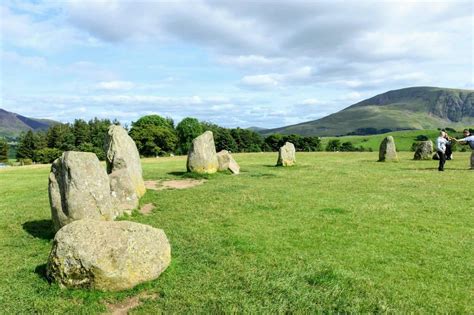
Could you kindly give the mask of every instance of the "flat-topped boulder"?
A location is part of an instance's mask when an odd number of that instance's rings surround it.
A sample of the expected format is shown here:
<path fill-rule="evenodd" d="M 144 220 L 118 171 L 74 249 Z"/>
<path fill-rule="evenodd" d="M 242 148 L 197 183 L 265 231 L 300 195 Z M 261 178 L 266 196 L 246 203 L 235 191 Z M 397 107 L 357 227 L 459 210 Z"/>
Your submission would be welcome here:
<path fill-rule="evenodd" d="M 414 160 L 430 160 L 433 152 L 433 142 L 430 140 L 426 141 L 422 141 L 417 144 L 415 153 L 414 154 Z"/>
<path fill-rule="evenodd" d="M 161 273 L 167 268 L 171 260 L 171 250 L 169 242 L 163 230 L 146 225 L 127 221 L 98 221 L 86 219 L 74 222 L 64 227 L 56 233 L 47 266 L 47 277 L 52 281 L 56 282 L 62 287 L 95 289 L 105 291 L 117 291 L 131 288 L 140 283 L 158 278 Z"/>
<path fill-rule="evenodd" d="M 295 164 L 296 162 L 295 154 L 296 152 L 294 144 L 290 142 L 286 142 L 284 146 L 280 147 L 279 152 L 277 163 L 277 166 L 291 166 Z"/>
<path fill-rule="evenodd" d="M 52 163 L 51 170 L 49 177 L 49 199 L 51 208 L 52 218 L 55 230 L 59 230 L 62 227 L 74 221 L 83 219 L 108 220 L 112 220 L 116 215 L 111 199 L 110 192 L 109 179 L 105 170 L 94 153 L 68 151 L 63 153 L 61 157 L 57 159 Z"/>
<path fill-rule="evenodd" d="M 112 197 L 118 209 L 122 212 L 126 212 L 137 207 L 139 198 L 145 194 L 146 190 L 142 174 L 142 170 L 139 152 L 134 141 L 123 127 L 116 125 L 109 126 L 109 129 L 106 138 L 106 156 L 107 172 L 110 178 L 110 185 Z"/>
<path fill-rule="evenodd" d="M 239 174 L 240 172 L 240 167 L 237 162 L 233 159 L 232 155 L 226 150 L 223 150 L 219 152 L 218 151 L 217 155 L 219 166 L 219 171 L 224 171 L 229 170 L 234 174 Z"/>
<path fill-rule="evenodd" d="M 195 138 L 192 142 L 191 147 L 188 154 L 187 161 L 187 168 L 188 172 L 202 173 L 206 173 L 208 174 L 217 172 L 219 165 L 214 142 L 213 133 L 210 131 L 206 131 L 201 135 Z"/>
<path fill-rule="evenodd" d="M 386 136 L 388 137 L 384 138 L 380 145 L 379 150 L 379 160 L 380 162 L 391 161 L 398 161 L 398 156 L 396 150 L 395 141 L 393 137 L 391 136 Z"/>

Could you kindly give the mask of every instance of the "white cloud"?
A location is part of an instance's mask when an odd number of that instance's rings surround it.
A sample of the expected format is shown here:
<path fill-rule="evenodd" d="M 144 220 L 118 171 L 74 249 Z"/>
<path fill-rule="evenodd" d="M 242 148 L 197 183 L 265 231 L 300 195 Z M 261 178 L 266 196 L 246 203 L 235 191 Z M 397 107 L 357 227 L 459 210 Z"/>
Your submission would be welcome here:
<path fill-rule="evenodd" d="M 104 82 L 100 82 L 95 86 L 99 89 L 106 90 L 128 90 L 133 89 L 135 85 L 133 82 L 127 81 L 102 81 Z"/>

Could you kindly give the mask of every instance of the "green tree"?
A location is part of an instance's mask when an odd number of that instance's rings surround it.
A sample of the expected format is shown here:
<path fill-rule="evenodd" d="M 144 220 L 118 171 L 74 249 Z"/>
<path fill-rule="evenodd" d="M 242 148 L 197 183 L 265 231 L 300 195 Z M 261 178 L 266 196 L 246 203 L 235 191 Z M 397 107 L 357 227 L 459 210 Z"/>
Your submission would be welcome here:
<path fill-rule="evenodd" d="M 176 127 L 176 131 L 178 142 L 177 148 L 179 154 L 187 154 L 194 138 L 195 138 L 203 133 L 203 127 L 199 121 L 195 118 L 187 117 L 182 120 Z"/>
<path fill-rule="evenodd" d="M 48 129 L 46 137 L 47 145 L 50 148 L 57 148 L 63 151 L 70 151 L 76 149 L 75 142 L 76 144 L 73 128 L 70 124 L 57 124 L 52 126 Z"/>
<path fill-rule="evenodd" d="M 151 125 L 147 125 L 142 128 L 131 127 L 130 135 L 135 142 L 139 151 L 141 155 L 148 157 L 168 154 L 174 151 L 178 142 L 178 138 L 173 130 L 167 127 L 163 127 Z"/>
<path fill-rule="evenodd" d="M 262 147 L 264 142 L 262 137 L 257 133 L 251 130 L 247 129 L 236 128 L 231 130 L 231 134 L 237 144 L 238 152 L 262 152 Z"/>
<path fill-rule="evenodd" d="M 72 127 L 75 140 L 75 146 L 78 147 L 83 144 L 87 143 L 91 143 L 91 134 L 90 125 L 85 121 L 81 119 L 76 119 L 74 122 Z"/>
<path fill-rule="evenodd" d="M 330 151 L 334 152 L 335 151 L 339 151 L 341 148 L 341 144 L 339 139 L 334 139 L 329 141 L 326 147 L 326 151 Z"/>
<path fill-rule="evenodd" d="M 155 156 L 168 154 L 175 151 L 178 140 L 174 127 L 174 124 L 171 118 L 164 118 L 158 115 L 149 115 L 143 117 L 132 123 L 132 127 L 129 133 L 132 138 L 136 143 L 140 154 L 144 156 Z"/>
<path fill-rule="evenodd" d="M 284 145 L 284 140 L 285 142 L 284 136 L 281 134 L 274 134 L 267 136 L 264 141 L 271 149 L 273 151 L 278 151 L 280 147 Z"/>
<path fill-rule="evenodd" d="M 349 141 L 342 143 L 340 147 L 340 151 L 346 152 L 350 152 L 355 151 L 357 150 L 355 146 Z"/>
<path fill-rule="evenodd" d="M 7 162 L 8 162 L 8 154 L 9 148 L 8 144 L 6 140 L 2 138 L 0 138 L 0 162 L 4 163 Z"/>
<path fill-rule="evenodd" d="M 17 159 L 32 159 L 34 155 L 34 150 L 37 149 L 36 144 L 35 145 L 36 138 L 34 134 L 31 130 L 30 130 L 21 135 L 19 141 L 16 155 Z"/>
<path fill-rule="evenodd" d="M 34 161 L 38 163 L 43 163 L 43 164 L 47 163 L 51 163 L 56 159 L 60 157 L 62 153 L 62 151 L 56 148 L 42 148 L 44 149 L 39 149 L 34 151 L 34 155 L 33 160 Z"/>

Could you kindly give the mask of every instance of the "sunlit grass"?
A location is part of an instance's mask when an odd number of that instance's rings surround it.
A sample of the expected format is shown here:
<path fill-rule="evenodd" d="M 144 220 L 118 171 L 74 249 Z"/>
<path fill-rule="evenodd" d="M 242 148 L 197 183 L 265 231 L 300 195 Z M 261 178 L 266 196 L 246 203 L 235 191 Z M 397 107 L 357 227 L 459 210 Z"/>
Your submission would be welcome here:
<path fill-rule="evenodd" d="M 297 166 L 290 168 L 274 167 L 277 157 L 275 153 L 233 155 L 242 167 L 242 175 L 218 174 L 207 176 L 206 184 L 183 190 L 148 191 L 140 203 L 154 203 L 157 207 L 150 216 L 135 213 L 127 219 L 164 229 L 172 245 L 172 264 L 160 278 L 121 293 L 108 293 L 80 290 L 62 290 L 44 280 L 44 268 L 51 246 L 52 233 L 47 192 L 48 166 L 13 168 L 0 171 L 0 279 L 0 304 L 4 313 L 100 313 L 105 311 L 104 301 L 117 301 L 144 291 L 157 294 L 158 298 L 146 301 L 133 312 L 145 314 L 164 312 L 252 312 L 257 313 L 294 312 L 358 312 L 473 313 L 474 199 L 472 191 L 474 172 L 467 170 L 469 153 L 456 153 L 455 160 L 447 162 L 445 173 L 436 172 L 436 161 L 412 161 L 412 153 L 401 153 L 401 161 L 397 163 L 379 163 L 375 153 L 297 153 Z M 185 177 L 185 156 L 143 160 L 144 179 L 175 179 Z"/>

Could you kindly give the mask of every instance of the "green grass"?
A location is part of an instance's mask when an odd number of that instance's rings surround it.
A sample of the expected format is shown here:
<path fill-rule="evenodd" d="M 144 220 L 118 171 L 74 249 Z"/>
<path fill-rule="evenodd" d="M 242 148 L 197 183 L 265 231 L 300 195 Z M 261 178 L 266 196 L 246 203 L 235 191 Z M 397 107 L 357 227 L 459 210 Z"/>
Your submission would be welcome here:
<path fill-rule="evenodd" d="M 435 143 L 436 139 L 439 134 L 439 130 L 405 130 L 401 131 L 391 132 L 384 134 L 361 136 L 326 137 L 322 138 L 322 148 L 324 149 L 329 141 L 333 139 L 339 139 L 343 143 L 347 141 L 352 142 L 354 146 L 358 147 L 362 146 L 366 149 L 372 149 L 374 152 L 379 150 L 379 146 L 383 139 L 387 136 L 393 136 L 395 140 L 397 151 L 410 151 L 412 146 L 413 142 L 416 142 L 416 137 L 420 135 L 424 135 L 426 136 Z"/>
<path fill-rule="evenodd" d="M 474 172 L 467 170 L 469 153 L 457 153 L 455 161 L 448 161 L 445 173 L 436 172 L 436 161 L 412 161 L 412 153 L 402 153 L 399 163 L 377 163 L 377 153 L 322 153 L 297 153 L 298 165 L 292 168 L 273 167 L 277 159 L 274 153 L 234 155 L 242 168 L 241 175 L 220 174 L 210 175 L 203 185 L 184 190 L 148 191 L 140 204 L 153 202 L 157 207 L 150 216 L 135 213 L 127 219 L 164 229 L 172 246 L 172 264 L 159 279 L 120 293 L 107 293 L 83 290 L 62 290 L 44 280 L 44 268 L 51 246 L 52 233 L 47 192 L 49 166 L 9 168 L 0 172 L 0 302 L 2 314 L 21 313 L 92 314 L 105 312 L 104 302 L 118 301 L 144 292 L 158 294 L 156 299 L 146 301 L 132 312 L 137 314 L 172 313 L 249 312 L 253 313 L 316 312 L 473 313 L 474 265 L 473 196 Z M 182 157 L 143 160 L 144 179 L 184 178 L 185 161 Z"/>

